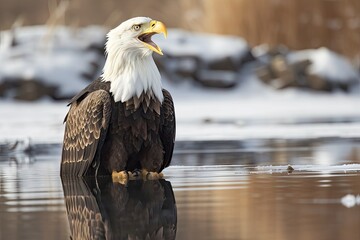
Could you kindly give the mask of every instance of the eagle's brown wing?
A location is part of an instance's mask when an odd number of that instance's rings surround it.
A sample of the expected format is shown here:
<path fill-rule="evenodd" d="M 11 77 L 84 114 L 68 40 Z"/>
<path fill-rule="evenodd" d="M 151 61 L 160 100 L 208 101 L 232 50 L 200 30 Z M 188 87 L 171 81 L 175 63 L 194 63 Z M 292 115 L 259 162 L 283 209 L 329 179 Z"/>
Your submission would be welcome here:
<path fill-rule="evenodd" d="M 82 176 L 88 173 L 88 171 L 91 164 L 95 171 L 99 166 L 99 156 L 100 150 L 104 141 L 109 124 L 111 112 L 111 99 L 109 93 L 103 90 L 98 90 L 88 94 L 85 98 L 72 102 L 70 109 L 66 118 L 66 123 L 63 146 L 62 152 L 61 171 L 61 175 Z"/>
<path fill-rule="evenodd" d="M 101 206 L 99 206 L 100 190 L 98 190 L 97 185 L 94 178 L 82 179 L 84 178 L 74 178 L 71 176 L 65 176 L 61 178 L 62 182 L 66 208 L 69 224 L 70 226 L 71 240 L 89 239 L 106 240 L 106 235 L 107 223 L 102 215 Z"/>
<path fill-rule="evenodd" d="M 164 168 L 169 166 L 171 161 L 174 147 L 175 137 L 176 132 L 175 113 L 173 102 L 172 98 L 170 94 L 167 90 L 163 89 L 164 100 L 161 107 L 161 112 L 160 119 L 161 117 L 160 137 L 163 145 L 164 151 L 164 162 L 161 170 Z"/>

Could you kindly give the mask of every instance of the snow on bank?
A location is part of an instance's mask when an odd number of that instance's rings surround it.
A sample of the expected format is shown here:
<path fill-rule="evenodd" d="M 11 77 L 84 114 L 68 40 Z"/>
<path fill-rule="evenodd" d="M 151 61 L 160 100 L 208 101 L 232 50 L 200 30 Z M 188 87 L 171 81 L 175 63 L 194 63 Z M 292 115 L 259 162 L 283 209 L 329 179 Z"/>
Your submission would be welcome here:
<path fill-rule="evenodd" d="M 329 49 L 322 47 L 323 48 L 306 50 L 294 52 L 289 55 L 289 61 L 294 62 L 309 59 L 312 63 L 309 70 L 311 74 L 317 75 L 329 80 L 336 81 L 340 81 L 359 80 L 359 73 L 353 68 L 351 64 L 347 59 L 336 53 L 329 50 Z"/>
<path fill-rule="evenodd" d="M 245 54 L 249 47 L 247 43 L 244 39 L 238 37 L 232 36 L 224 36 L 212 34 L 198 33 L 194 33 L 179 29 L 170 29 L 168 32 L 168 38 L 165 40 L 162 36 L 156 35 L 153 37 L 154 41 L 162 48 L 165 54 L 170 54 L 174 56 L 197 56 L 202 59 L 208 61 L 220 59 L 226 57 L 240 58 L 241 54 Z"/>
<path fill-rule="evenodd" d="M 66 103 L 64 102 L 55 103 L 47 102 L 28 103 L 22 102 L 0 102 L 0 141 L 20 140 L 30 138 L 34 142 L 40 142 L 44 143 L 49 142 L 54 143 L 58 143 L 62 142 L 64 128 L 63 121 L 67 111 Z"/>
<path fill-rule="evenodd" d="M 325 94 L 291 89 L 279 91 L 271 88 L 260 81 L 254 73 L 255 65 L 249 64 L 238 74 L 239 84 L 234 88 L 226 90 L 200 88 L 192 82 L 186 81 L 177 84 L 164 80 L 164 86 L 172 93 L 175 103 L 177 122 L 177 140 L 219 140 L 261 138 L 307 138 L 330 137 L 360 137 L 360 97 L 358 93 L 349 94 L 341 93 Z M 44 35 L 47 30 L 41 27 L 36 28 L 25 28 L 17 33 L 19 41 L 25 41 L 10 51 L 3 49 L 9 49 L 3 41 L 0 53 L 0 77 L 29 76 L 36 76 L 51 83 L 59 83 L 63 92 L 69 94 L 80 91 L 87 83 L 79 77 L 80 72 L 88 67 L 88 62 L 93 60 L 94 55 L 82 51 L 93 42 L 101 41 L 105 34 L 105 29 L 86 28 L 74 35 L 70 29 L 60 28 L 53 37 L 53 46 L 44 45 Z M 12 102 L 7 100 L 0 102 L 0 141 L 8 139 L 23 139 L 30 138 L 39 142 L 61 142 L 63 137 L 63 119 L 67 111 L 66 102 L 53 103 L 45 101 L 33 103 Z M 155 41 L 167 52 L 186 55 L 191 54 L 210 60 L 228 56 L 236 57 L 247 49 L 247 43 L 239 38 L 190 33 L 179 30 L 170 30 L 168 40 L 157 37 Z M 352 68 L 336 55 L 321 50 L 300 52 L 298 57 L 308 56 L 315 61 L 314 70 L 338 79 L 338 75 L 345 76 L 356 76 Z M 305 120 L 307 124 L 295 124 L 299 121 Z M 328 123 L 335 119 L 337 123 Z M 349 121 L 351 123 L 345 123 L 341 120 Z"/>
<path fill-rule="evenodd" d="M 45 26 L 34 26 L 32 27 L 24 27 L 13 32 L 9 31 L 1 32 L 0 51 L 0 79 L 34 79 L 42 81 L 51 86 L 58 86 L 59 94 L 67 96 L 72 95 L 87 85 L 88 81 L 81 76 L 84 73 L 91 71 L 91 67 L 90 63 L 99 61 L 104 56 L 99 56 L 99 53 L 86 50 L 93 45 L 103 45 L 104 37 L 106 32 L 104 28 L 94 26 L 78 29 L 73 29 L 66 27 L 57 27 L 54 29 L 50 29 Z M 15 46 L 11 46 L 11 39 L 13 33 L 14 35 Z"/>
<path fill-rule="evenodd" d="M 252 97 L 244 96 L 235 90 L 228 93 L 224 91 L 202 92 L 184 87 L 179 87 L 176 91 L 172 89 L 176 111 L 177 125 L 177 140 L 226 140 L 283 138 L 288 139 L 299 139 L 326 137 L 343 137 L 360 138 L 360 112 L 358 108 L 360 104 L 360 98 L 341 95 L 337 96 L 327 95 L 318 96 L 301 93 L 291 96 L 287 95 L 265 96 L 261 93 Z M 22 139 L 30 137 L 35 141 L 44 142 L 61 142 L 63 137 L 63 119 L 68 109 L 65 102 L 50 103 L 52 102 L 22 103 L 10 102 L 0 102 L 0 140 L 9 139 Z M 299 120 L 304 120 L 306 123 L 296 124 Z M 355 119 L 355 121 L 346 122 L 350 119 Z"/>

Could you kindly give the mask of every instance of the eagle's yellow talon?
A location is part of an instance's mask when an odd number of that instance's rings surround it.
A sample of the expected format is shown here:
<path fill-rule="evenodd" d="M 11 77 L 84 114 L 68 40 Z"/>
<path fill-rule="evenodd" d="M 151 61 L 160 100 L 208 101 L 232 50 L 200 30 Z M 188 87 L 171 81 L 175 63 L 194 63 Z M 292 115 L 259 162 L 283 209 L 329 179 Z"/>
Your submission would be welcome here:
<path fill-rule="evenodd" d="M 144 180 L 155 180 L 162 179 L 164 175 L 162 174 L 164 173 L 150 172 L 146 170 L 144 168 L 142 171 L 142 175 Z"/>
<path fill-rule="evenodd" d="M 129 179 L 129 175 L 127 171 L 122 171 L 118 172 L 114 171 L 112 173 L 112 178 L 113 182 L 115 182 L 120 183 L 125 185 L 128 181 Z"/>

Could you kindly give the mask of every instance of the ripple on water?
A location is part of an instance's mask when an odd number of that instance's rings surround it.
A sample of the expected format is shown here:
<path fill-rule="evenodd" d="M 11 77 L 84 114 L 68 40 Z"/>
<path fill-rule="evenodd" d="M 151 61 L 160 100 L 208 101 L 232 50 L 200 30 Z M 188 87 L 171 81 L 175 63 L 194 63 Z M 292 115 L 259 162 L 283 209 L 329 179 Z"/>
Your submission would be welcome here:
<path fill-rule="evenodd" d="M 236 144 L 242 149 L 230 153 L 211 151 L 183 151 L 175 154 L 173 164 L 163 172 L 174 193 L 177 210 L 176 237 L 182 239 L 291 239 L 295 236 L 300 239 L 334 239 L 360 239 L 360 231 L 358 227 L 360 184 L 360 159 L 351 153 L 357 152 L 358 147 L 345 154 L 333 155 L 334 144 L 329 148 L 328 155 L 321 154 L 321 161 L 316 165 L 316 147 L 306 146 L 297 143 L 287 148 L 286 143 L 276 143 L 259 149 L 256 145 Z M 65 204 L 63 190 L 59 175 L 59 155 L 46 155 L 27 161 L 16 163 L 12 161 L 0 161 L 0 239 L 69 239 L 70 229 Z M 142 210 L 146 206 L 150 206 L 149 214 L 160 209 L 157 204 L 162 202 L 161 194 L 152 197 L 161 196 L 153 201 L 149 199 L 136 209 Z M 131 188 L 122 187 L 120 191 L 113 189 L 122 202 L 130 194 L 133 199 L 138 199 Z M 108 211 L 118 211 L 107 199 Z M 324 161 L 324 155 L 340 157 Z M 166 216 L 167 211 L 159 211 L 156 216 Z M 291 172 L 287 171 L 289 162 L 295 170 Z M 130 211 L 132 204 L 125 205 L 123 209 Z M 134 226 L 141 225 L 134 220 L 128 224 Z M 145 187 L 150 191 L 160 188 Z M 322 152 L 327 151 L 325 146 L 320 148 Z M 90 191 L 88 195 L 91 199 L 93 193 Z"/>

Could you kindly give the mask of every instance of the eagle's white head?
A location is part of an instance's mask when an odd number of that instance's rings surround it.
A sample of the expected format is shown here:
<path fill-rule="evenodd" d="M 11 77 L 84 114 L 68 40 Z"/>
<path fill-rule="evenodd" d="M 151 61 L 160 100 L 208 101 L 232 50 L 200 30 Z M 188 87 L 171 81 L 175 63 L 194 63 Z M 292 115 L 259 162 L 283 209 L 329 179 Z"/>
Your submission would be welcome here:
<path fill-rule="evenodd" d="M 124 102 L 135 96 L 139 96 L 143 93 L 151 92 L 161 103 L 163 100 L 161 77 L 159 71 L 152 57 L 152 51 L 162 55 L 161 49 L 151 40 L 151 36 L 155 34 L 162 33 L 167 37 L 167 31 L 165 25 L 161 22 L 145 17 L 137 17 L 128 20 L 122 23 L 117 27 L 111 30 L 107 35 L 107 40 L 106 47 L 107 57 L 102 75 L 103 81 L 111 81 L 110 92 L 114 95 L 114 100 Z"/>

